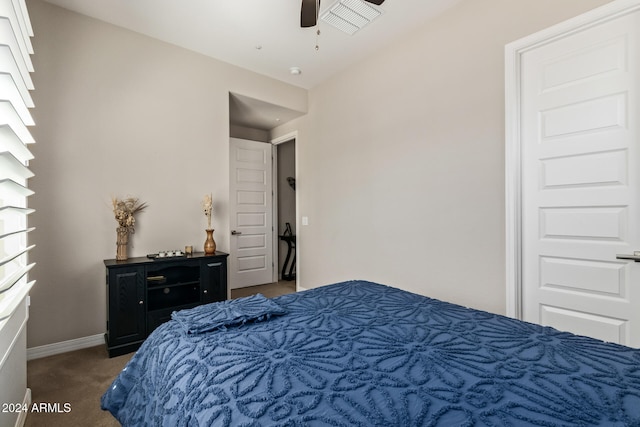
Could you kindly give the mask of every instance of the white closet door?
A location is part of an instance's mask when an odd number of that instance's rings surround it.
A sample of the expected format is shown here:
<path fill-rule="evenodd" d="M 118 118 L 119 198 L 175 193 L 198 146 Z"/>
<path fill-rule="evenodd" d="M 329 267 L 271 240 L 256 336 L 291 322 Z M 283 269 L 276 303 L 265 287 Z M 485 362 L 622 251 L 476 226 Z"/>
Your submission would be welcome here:
<path fill-rule="evenodd" d="M 638 129 L 640 118 L 640 10 L 588 28 L 523 53 L 521 74 L 522 226 L 522 303 L 524 320 L 631 346 L 640 346 L 640 263 L 616 259 L 616 254 L 640 252 L 640 136 Z"/>

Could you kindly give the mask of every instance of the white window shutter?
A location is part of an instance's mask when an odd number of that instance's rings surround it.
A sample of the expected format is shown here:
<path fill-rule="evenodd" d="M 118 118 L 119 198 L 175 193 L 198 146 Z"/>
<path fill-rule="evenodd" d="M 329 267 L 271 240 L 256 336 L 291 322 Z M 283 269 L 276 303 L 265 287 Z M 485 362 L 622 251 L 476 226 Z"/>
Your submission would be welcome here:
<path fill-rule="evenodd" d="M 34 282 L 29 280 L 29 272 L 34 264 L 29 262 L 28 253 L 33 246 L 28 245 L 27 233 L 34 229 L 28 226 L 28 216 L 33 210 L 29 208 L 27 200 L 34 192 L 28 188 L 28 180 L 34 175 L 29 169 L 29 161 L 34 158 L 27 146 L 35 142 L 27 127 L 35 124 L 28 109 L 34 106 L 30 93 L 34 89 L 30 74 L 34 70 L 30 55 L 33 51 L 30 39 L 33 34 L 26 7 L 25 0 L 0 0 L 0 329 L 7 318 L 11 315 L 30 290 Z"/>

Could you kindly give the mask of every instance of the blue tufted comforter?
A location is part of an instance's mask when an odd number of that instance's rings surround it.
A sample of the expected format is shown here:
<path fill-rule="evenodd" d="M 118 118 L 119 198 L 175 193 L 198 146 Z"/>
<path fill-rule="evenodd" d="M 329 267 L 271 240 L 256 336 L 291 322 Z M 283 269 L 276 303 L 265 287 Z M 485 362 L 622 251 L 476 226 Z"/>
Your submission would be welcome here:
<path fill-rule="evenodd" d="M 640 426 L 640 351 L 435 300 L 371 282 L 350 281 L 271 299 L 281 311 L 272 316 L 263 316 L 200 333 L 187 333 L 183 321 L 171 320 L 154 331 L 102 397 L 102 408 L 110 411 L 124 426 L 364 426 L 398 427 L 421 426 Z"/>

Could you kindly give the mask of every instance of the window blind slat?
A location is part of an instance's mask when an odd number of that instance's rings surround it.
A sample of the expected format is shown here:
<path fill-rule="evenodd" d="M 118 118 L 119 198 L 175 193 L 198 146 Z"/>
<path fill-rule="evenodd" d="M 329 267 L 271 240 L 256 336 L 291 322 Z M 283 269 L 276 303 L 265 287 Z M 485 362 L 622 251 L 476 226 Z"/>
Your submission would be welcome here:
<path fill-rule="evenodd" d="M 18 223 L 10 225 L 4 224 L 4 229 L 0 235 L 0 239 L 3 239 L 7 237 L 23 233 L 27 233 L 35 229 L 35 227 L 27 227 L 23 224 L 16 224 Z M 0 216 L 0 225 L 2 225 L 3 220 Z"/>
<path fill-rule="evenodd" d="M 35 124 L 31 115 L 28 109 L 29 106 L 22 97 L 12 78 L 9 74 L 0 74 L 0 100 L 9 101 L 15 109 L 22 121 L 27 125 L 33 125 Z"/>
<path fill-rule="evenodd" d="M 20 163 L 25 163 L 34 158 L 33 155 L 24 143 L 12 129 L 7 125 L 0 125 L 0 152 L 10 152 Z"/>
<path fill-rule="evenodd" d="M 17 284 L 19 283 L 20 279 L 26 276 L 28 272 L 32 269 L 35 263 L 28 264 L 30 265 L 23 266 L 17 270 L 3 278 L 0 282 L 0 295 L 8 291 Z"/>
<path fill-rule="evenodd" d="M 10 75 L 14 83 L 26 105 L 31 108 L 34 106 L 32 97 L 29 92 L 29 85 L 32 85 L 31 81 L 26 81 L 22 74 L 10 48 L 8 45 L 3 45 L 0 39 L 0 73 Z"/>
<path fill-rule="evenodd" d="M 27 215 L 34 212 L 36 210 L 29 208 L 24 208 L 13 206 L 0 206 L 0 220 L 4 214 L 9 213 L 17 213 L 21 215 Z"/>
<path fill-rule="evenodd" d="M 35 211 L 29 208 L 21 208 L 13 206 L 0 206 L 0 233 L 4 236 L 9 236 L 17 234 L 22 230 L 29 229 L 27 225 L 26 216 Z M 0 240 L 0 248 L 3 247 L 4 242 Z"/>
<path fill-rule="evenodd" d="M 18 181 L 25 180 L 34 176 L 34 174 L 10 152 L 0 152 L 0 170 L 2 170 L 0 177 L 4 179 L 6 178 L 11 179 L 14 181 Z"/>
<path fill-rule="evenodd" d="M 21 75 L 29 89 L 33 89 L 33 81 L 32 81 L 29 68 L 31 66 L 26 62 L 31 60 L 29 56 L 25 57 L 21 55 L 20 48 L 9 19 L 5 18 L 0 18 L 0 44 L 8 46 L 20 72 Z"/>
<path fill-rule="evenodd" d="M 29 189 L 18 183 L 8 178 L 0 180 L 0 200 L 6 199 L 10 199 L 17 196 L 23 198 L 28 197 L 34 194 L 33 190 Z"/>
<path fill-rule="evenodd" d="M 35 140 L 15 109 L 10 102 L 0 100 L 0 125 L 8 125 L 12 130 L 24 144 L 31 144 L 35 142 Z"/>
<path fill-rule="evenodd" d="M 19 257 L 26 254 L 27 253 L 32 249 L 36 246 L 35 245 L 31 245 L 31 246 L 24 248 L 22 248 L 17 252 L 12 253 L 7 255 L 2 259 L 0 259 L 0 266 L 2 266 L 9 263 L 10 262 L 15 260 Z"/>
<path fill-rule="evenodd" d="M 33 53 L 33 48 L 30 39 L 30 37 L 34 35 L 28 18 L 28 14 L 26 6 L 20 5 L 21 2 L 16 0 L 0 0 L 0 16 L 8 18 L 11 22 L 17 38 L 21 46 L 21 54 L 24 56 L 28 56 Z"/>
<path fill-rule="evenodd" d="M 32 26 L 29 18 L 26 4 L 26 0 L 13 0 L 13 4 L 16 17 L 17 21 L 19 25 L 20 31 L 16 31 L 17 35 L 19 33 L 27 49 L 23 51 L 22 56 L 28 57 L 34 53 L 30 38 L 34 35 Z M 31 70 L 32 72 L 35 70 Z"/>
<path fill-rule="evenodd" d="M 0 234 L 0 240 L 10 236 L 18 235 L 19 234 L 28 233 L 36 229 L 34 228 L 36 227 L 31 227 L 29 228 L 21 229 L 13 231 L 7 231 L 3 234 Z"/>

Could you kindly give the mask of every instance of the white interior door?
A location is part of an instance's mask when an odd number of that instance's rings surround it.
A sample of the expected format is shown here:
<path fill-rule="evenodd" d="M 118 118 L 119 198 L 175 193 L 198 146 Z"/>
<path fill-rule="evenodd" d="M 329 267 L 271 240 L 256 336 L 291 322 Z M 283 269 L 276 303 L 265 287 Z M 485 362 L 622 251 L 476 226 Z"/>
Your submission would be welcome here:
<path fill-rule="evenodd" d="M 640 11 L 635 11 L 546 43 L 523 54 L 521 65 L 522 235 L 522 313 L 525 320 L 600 339 L 636 347 L 640 347 L 640 263 L 616 259 L 616 254 L 640 252 L 640 136 L 638 130 L 640 119 Z"/>
<path fill-rule="evenodd" d="M 231 232 L 229 266 L 229 287 L 233 289 L 272 282 L 273 272 L 272 185 L 272 144 L 240 139 L 230 138 L 230 226 Z"/>

